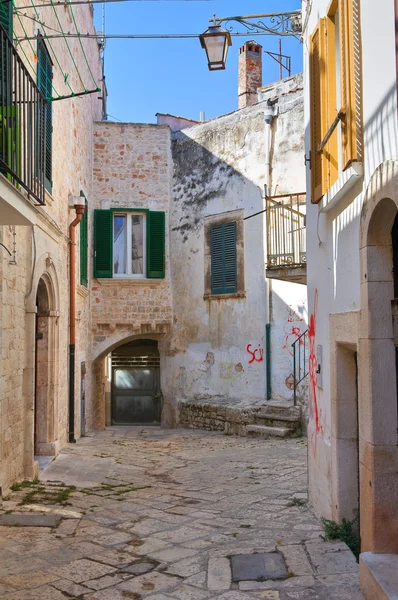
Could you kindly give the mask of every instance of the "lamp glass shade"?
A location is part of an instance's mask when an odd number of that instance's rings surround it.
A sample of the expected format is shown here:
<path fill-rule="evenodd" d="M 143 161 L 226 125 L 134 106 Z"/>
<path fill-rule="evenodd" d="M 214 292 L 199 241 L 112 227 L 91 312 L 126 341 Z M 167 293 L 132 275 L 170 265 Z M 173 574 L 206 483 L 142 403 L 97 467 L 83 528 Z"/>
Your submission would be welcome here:
<path fill-rule="evenodd" d="M 231 34 L 219 26 L 212 26 L 205 33 L 200 36 L 201 45 L 206 51 L 209 70 L 220 70 L 225 69 L 229 46 L 232 45 Z"/>

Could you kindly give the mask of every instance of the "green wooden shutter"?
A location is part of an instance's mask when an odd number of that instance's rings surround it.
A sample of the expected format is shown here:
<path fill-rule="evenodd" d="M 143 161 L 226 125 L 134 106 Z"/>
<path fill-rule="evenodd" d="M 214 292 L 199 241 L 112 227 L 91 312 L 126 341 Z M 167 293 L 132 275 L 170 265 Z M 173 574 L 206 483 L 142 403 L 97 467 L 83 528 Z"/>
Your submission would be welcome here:
<path fill-rule="evenodd" d="M 112 224 L 112 214 L 110 210 L 102 210 L 96 209 L 94 212 L 94 277 L 101 278 L 112 278 L 113 271 L 112 266 L 113 256 L 112 233 L 113 229 Z"/>
<path fill-rule="evenodd" d="M 211 282 L 212 294 L 220 294 L 224 293 L 224 280 L 223 257 L 223 224 L 211 227 Z"/>
<path fill-rule="evenodd" d="M 236 222 L 230 222 L 217 225 L 211 228 L 211 284 L 212 294 L 225 294 L 236 293 L 237 289 L 237 262 L 236 239 Z"/>
<path fill-rule="evenodd" d="M 150 211 L 147 216 L 147 278 L 165 278 L 165 213 L 158 211 Z"/>
<path fill-rule="evenodd" d="M 88 283 L 88 207 L 86 202 L 86 208 L 82 220 L 80 224 L 80 285 L 87 287 Z"/>
<path fill-rule="evenodd" d="M 12 36 L 12 1 L 5 2 L 0 0 L 0 23 L 5 30 L 7 34 L 11 39 Z"/>
<path fill-rule="evenodd" d="M 43 132 L 44 129 L 44 180 L 46 189 L 51 193 L 52 189 L 52 104 L 49 100 L 44 107 L 40 119 L 40 127 Z M 53 67 L 50 57 L 43 40 L 39 37 L 38 42 L 38 55 L 37 82 L 38 88 L 45 99 L 52 98 L 52 89 Z"/>
<path fill-rule="evenodd" d="M 236 239 L 236 222 L 232 222 L 224 224 L 224 237 L 223 241 L 224 251 L 224 277 L 225 293 L 235 293 L 237 290 L 237 262 Z"/>

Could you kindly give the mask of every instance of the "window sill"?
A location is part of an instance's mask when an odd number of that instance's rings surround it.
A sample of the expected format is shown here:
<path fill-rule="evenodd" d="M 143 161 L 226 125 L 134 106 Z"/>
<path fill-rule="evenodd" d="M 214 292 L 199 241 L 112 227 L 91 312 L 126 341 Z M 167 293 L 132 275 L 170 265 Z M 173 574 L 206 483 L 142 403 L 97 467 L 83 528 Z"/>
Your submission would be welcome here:
<path fill-rule="evenodd" d="M 358 162 L 352 164 L 348 169 L 341 174 L 336 182 L 323 197 L 319 204 L 322 211 L 327 212 L 335 208 L 346 195 L 363 177 L 364 172 L 363 163 Z"/>
<path fill-rule="evenodd" d="M 165 278 L 126 278 L 118 277 L 116 278 L 96 278 L 100 285 L 140 285 L 144 284 L 146 285 L 165 281 Z"/>
<path fill-rule="evenodd" d="M 80 284 L 77 287 L 77 293 L 84 298 L 85 298 L 90 294 L 90 290 L 86 287 Z"/>
<path fill-rule="evenodd" d="M 206 300 L 213 300 L 226 299 L 224 300 L 231 299 L 242 299 L 246 298 L 246 292 L 235 292 L 237 293 L 221 294 L 212 294 L 210 293 L 204 294 L 203 299 Z"/>

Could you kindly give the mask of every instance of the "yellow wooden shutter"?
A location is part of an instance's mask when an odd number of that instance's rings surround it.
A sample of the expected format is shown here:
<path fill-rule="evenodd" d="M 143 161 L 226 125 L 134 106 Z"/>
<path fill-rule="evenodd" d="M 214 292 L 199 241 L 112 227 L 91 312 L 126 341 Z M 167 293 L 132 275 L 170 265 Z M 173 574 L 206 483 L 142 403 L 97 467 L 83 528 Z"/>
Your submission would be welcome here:
<path fill-rule="evenodd" d="M 335 119 L 340 107 L 337 107 L 336 88 L 336 37 L 334 17 L 328 16 L 325 20 L 325 60 L 326 70 L 325 77 L 327 89 L 326 90 L 325 108 L 326 114 L 324 136 Z M 327 164 L 326 168 L 327 172 L 326 177 L 326 192 L 337 181 L 339 168 L 338 159 L 338 131 L 336 127 L 323 151 Z"/>
<path fill-rule="evenodd" d="M 342 125 L 342 146 L 343 170 L 347 169 L 351 163 L 362 159 L 362 127 L 361 104 L 361 52 L 360 29 L 359 0 L 339 0 L 340 36 L 341 89 L 342 95 L 342 104 L 345 111 L 345 119 Z"/>
<path fill-rule="evenodd" d="M 325 64 L 322 59 L 322 48 L 324 36 L 324 20 L 321 20 L 310 39 L 310 52 L 309 57 L 310 63 L 309 67 L 310 71 L 310 114 L 311 136 L 311 176 L 312 190 L 311 199 L 312 203 L 318 203 L 324 194 L 325 184 L 325 163 L 323 155 L 318 153 L 318 149 L 323 137 L 324 128 L 323 123 L 322 104 L 325 92 Z"/>

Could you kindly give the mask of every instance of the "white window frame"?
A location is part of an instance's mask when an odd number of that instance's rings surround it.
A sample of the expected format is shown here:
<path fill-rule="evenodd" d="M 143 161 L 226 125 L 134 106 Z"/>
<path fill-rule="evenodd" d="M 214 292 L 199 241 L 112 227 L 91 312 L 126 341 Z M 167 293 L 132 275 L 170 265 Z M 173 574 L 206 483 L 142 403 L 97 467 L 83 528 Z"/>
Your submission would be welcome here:
<path fill-rule="evenodd" d="M 147 270 L 147 247 L 146 249 L 147 241 L 147 215 L 145 212 L 135 211 L 119 211 L 117 212 L 113 212 L 112 219 L 112 253 L 113 255 L 114 233 L 114 221 L 116 216 L 124 216 L 127 220 L 127 230 L 126 234 L 127 244 L 127 253 L 126 257 L 127 273 L 123 274 L 115 274 L 114 269 L 114 256 L 112 259 L 112 277 L 119 279 L 145 279 Z M 131 273 L 132 267 L 132 216 L 143 216 L 143 274 L 135 274 Z"/>

